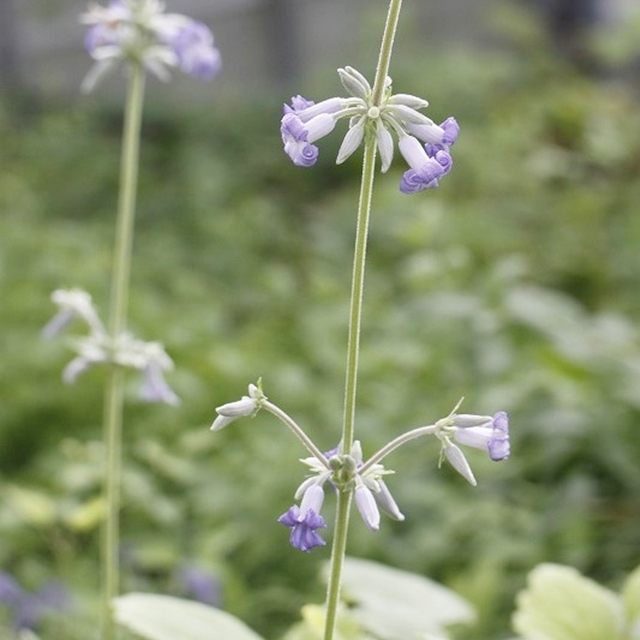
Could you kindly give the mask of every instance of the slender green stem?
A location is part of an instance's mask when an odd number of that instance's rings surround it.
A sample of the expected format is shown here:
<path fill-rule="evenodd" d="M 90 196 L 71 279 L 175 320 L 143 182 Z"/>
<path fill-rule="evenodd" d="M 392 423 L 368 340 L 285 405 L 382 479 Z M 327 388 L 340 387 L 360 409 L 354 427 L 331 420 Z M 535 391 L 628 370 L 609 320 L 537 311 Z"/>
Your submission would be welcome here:
<path fill-rule="evenodd" d="M 141 65 L 131 63 L 125 110 L 120 173 L 120 186 L 116 227 L 108 331 L 112 339 L 116 339 L 126 328 L 137 186 L 140 134 L 144 88 L 144 71 Z M 110 604 L 119 591 L 119 525 L 121 446 L 122 437 L 124 376 L 122 368 L 114 366 L 109 369 L 105 392 L 104 428 L 107 457 L 105 479 L 105 492 L 107 509 L 103 543 L 103 584 L 102 591 L 104 615 L 103 640 L 115 640 L 117 632 Z"/>
<path fill-rule="evenodd" d="M 402 0 L 391 0 L 389 6 L 379 56 L 373 88 L 373 103 L 378 106 L 381 102 L 383 97 L 386 79 L 388 74 L 394 41 L 402 5 Z"/>
<path fill-rule="evenodd" d="M 342 440 L 344 454 L 350 454 L 354 439 L 355 427 L 355 413 L 357 393 L 357 382 L 367 242 L 375 171 L 376 151 L 376 141 L 374 135 L 366 135 L 365 140 L 362 175 L 357 218 L 349 318 Z M 342 570 L 345 554 L 350 510 L 353 490 L 339 491 L 327 595 L 324 640 L 333 640 L 336 625 L 342 578 Z M 378 106 L 382 103 L 395 35 L 402 3 L 402 0 L 390 0 L 373 87 L 373 104 Z"/>
<path fill-rule="evenodd" d="M 324 640 L 332 640 L 336 627 L 340 598 L 342 570 L 345 556 L 351 503 L 353 491 L 337 491 L 337 498 L 336 519 L 330 564 L 331 568 L 327 592 Z"/>
<path fill-rule="evenodd" d="M 357 220 L 349 320 L 347 357 L 342 441 L 344 454 L 349 454 L 353 443 L 355 427 L 355 412 L 357 389 L 357 381 L 364 282 L 368 230 L 375 170 L 376 148 L 374 138 L 368 138 L 365 143 L 362 175 Z"/>
<path fill-rule="evenodd" d="M 329 464 L 326 458 L 302 429 L 292 418 L 281 409 L 269 401 L 263 399 L 261 407 L 276 417 L 287 426 L 300 441 L 307 450 L 321 463 L 329 470 Z"/>
<path fill-rule="evenodd" d="M 439 429 L 438 425 L 429 425 L 414 429 L 408 432 L 404 433 L 388 443 L 368 459 L 359 470 L 361 474 L 365 474 L 367 470 L 404 444 L 414 439 L 427 435 L 433 435 L 437 433 Z"/>

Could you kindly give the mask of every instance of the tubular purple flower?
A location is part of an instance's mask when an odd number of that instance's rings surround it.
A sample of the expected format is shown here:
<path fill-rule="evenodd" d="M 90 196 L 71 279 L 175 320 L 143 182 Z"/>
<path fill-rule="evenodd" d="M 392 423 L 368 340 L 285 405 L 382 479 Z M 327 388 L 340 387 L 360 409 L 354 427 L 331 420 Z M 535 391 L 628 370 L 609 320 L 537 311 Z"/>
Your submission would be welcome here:
<path fill-rule="evenodd" d="M 442 143 L 445 144 L 450 145 L 454 144 L 458 137 L 460 131 L 460 127 L 455 118 L 451 116 L 444 121 L 440 124 L 440 128 L 442 128 L 445 133 L 443 137 Z"/>
<path fill-rule="evenodd" d="M 414 136 L 403 136 L 398 144 L 401 153 L 411 168 L 404 173 L 400 186 L 400 191 L 407 194 L 437 187 L 439 179 L 451 170 L 451 159 L 447 151 L 439 151 L 435 157 L 430 157 L 422 144 Z"/>
<path fill-rule="evenodd" d="M 487 451 L 491 459 L 495 461 L 500 461 L 509 457 L 510 453 L 510 448 L 508 422 L 508 416 L 506 412 L 500 411 L 494 415 L 490 422 L 480 426 L 456 429 L 454 436 L 455 440 L 461 444 Z"/>
<path fill-rule="evenodd" d="M 194 20 L 188 20 L 184 27 L 179 29 L 167 43 L 175 51 L 180 69 L 187 74 L 202 80 L 210 80 L 218 73 L 221 67 L 221 57 L 218 49 L 213 46 L 213 34 L 205 24 Z"/>
<path fill-rule="evenodd" d="M 314 484 L 306 490 L 302 500 L 300 506 L 294 505 L 286 512 L 278 518 L 278 521 L 291 529 L 290 540 L 291 545 L 302 551 L 307 552 L 318 546 L 325 546 L 325 542 L 316 530 L 320 528 L 325 528 L 326 524 L 319 512 L 323 504 L 324 493 L 320 485 Z"/>
<path fill-rule="evenodd" d="M 307 99 L 300 95 L 291 97 L 291 106 L 285 104 L 283 108 L 283 113 L 296 113 L 314 105 L 314 101 L 307 100 Z"/>
<path fill-rule="evenodd" d="M 300 505 L 300 509 L 302 513 L 312 510 L 316 513 L 320 514 L 324 499 L 324 492 L 322 488 L 319 484 L 313 484 L 305 490 Z"/>
<path fill-rule="evenodd" d="M 408 132 L 418 138 L 425 143 L 436 145 L 450 145 L 454 144 L 458 136 L 460 128 L 455 118 L 449 117 L 442 123 L 439 126 L 432 122 L 429 124 L 423 124 L 407 123 L 406 126 Z"/>
<path fill-rule="evenodd" d="M 291 99 L 292 106 L 284 105 L 284 113 L 295 113 L 303 122 L 307 122 L 317 116 L 324 114 L 332 115 L 338 112 L 342 107 L 343 103 L 343 99 L 336 97 L 324 100 L 318 103 L 307 100 L 301 96 L 296 96 Z"/>
<path fill-rule="evenodd" d="M 314 165 L 318 156 L 318 149 L 312 143 L 331 132 L 335 126 L 335 120 L 330 114 L 322 113 L 305 122 L 296 113 L 290 112 L 284 115 L 281 122 L 281 133 L 285 151 L 296 166 L 308 167 Z"/>

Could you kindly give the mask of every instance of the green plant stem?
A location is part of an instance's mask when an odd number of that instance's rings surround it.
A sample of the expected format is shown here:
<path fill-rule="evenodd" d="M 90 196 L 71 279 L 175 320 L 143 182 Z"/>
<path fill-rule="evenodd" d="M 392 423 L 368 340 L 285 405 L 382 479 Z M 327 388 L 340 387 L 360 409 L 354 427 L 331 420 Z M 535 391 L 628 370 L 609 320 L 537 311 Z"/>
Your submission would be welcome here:
<path fill-rule="evenodd" d="M 134 230 L 135 209 L 138 175 L 140 134 L 144 89 L 144 70 L 140 64 L 131 63 L 125 110 L 120 172 L 120 186 L 116 227 L 108 329 L 110 337 L 115 340 L 126 330 L 132 250 Z M 121 450 L 123 413 L 124 373 L 121 367 L 111 366 L 108 373 L 105 391 L 104 432 L 107 454 L 105 479 L 106 517 L 103 541 L 103 582 L 102 591 L 104 615 L 103 640 L 115 640 L 117 632 L 111 605 L 119 590 L 119 526 Z"/>
<path fill-rule="evenodd" d="M 375 139 L 368 136 L 365 145 L 360 194 L 358 208 L 350 306 L 348 336 L 345 391 L 342 440 L 344 453 L 349 454 L 354 440 L 355 422 L 355 411 L 357 391 L 357 381 L 364 281 L 368 232 L 375 168 L 376 150 Z"/>
<path fill-rule="evenodd" d="M 342 440 L 343 452 L 349 456 L 354 440 L 358 368 L 367 242 L 375 171 L 376 151 L 376 138 L 372 135 L 366 135 L 361 184 L 358 207 L 349 318 Z M 338 504 L 335 522 L 326 604 L 324 640 L 334 640 L 340 596 L 343 564 L 345 555 L 349 520 L 353 489 L 338 492 Z M 402 0 L 390 0 L 373 87 L 373 105 L 380 105 L 384 96 L 384 92 Z"/>
<path fill-rule="evenodd" d="M 389 6 L 382 39 L 373 87 L 373 103 L 378 106 L 382 101 L 384 92 L 386 79 L 388 74 L 397 27 L 402 6 L 402 0 L 391 0 Z"/>
<path fill-rule="evenodd" d="M 332 640 L 334 635 L 337 621 L 341 588 L 342 572 L 346 549 L 349 519 L 353 491 L 337 491 L 337 501 L 336 516 L 330 564 L 330 572 L 328 584 L 326 607 L 325 629 L 324 640 Z"/>

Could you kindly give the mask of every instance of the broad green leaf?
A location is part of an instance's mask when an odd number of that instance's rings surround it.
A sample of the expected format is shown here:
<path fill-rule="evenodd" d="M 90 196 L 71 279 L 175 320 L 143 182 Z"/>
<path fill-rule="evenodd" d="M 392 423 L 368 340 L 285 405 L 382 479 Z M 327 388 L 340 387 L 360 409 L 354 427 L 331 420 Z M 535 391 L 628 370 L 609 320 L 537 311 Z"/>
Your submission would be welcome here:
<path fill-rule="evenodd" d="M 519 594 L 517 600 L 517 608 L 512 621 L 515 630 L 529 640 L 621 640 L 624 620 L 621 602 L 615 594 L 582 575 L 574 568 L 552 564 L 541 564 L 529 574 L 528 588 Z"/>
<path fill-rule="evenodd" d="M 403 640 L 428 637 L 428 633 L 443 634 L 443 627 L 452 623 L 471 622 L 474 618 L 474 611 L 466 601 L 441 585 L 422 576 L 388 567 L 374 562 L 353 558 L 346 558 L 343 573 L 343 598 L 353 605 L 349 612 L 367 631 L 384 640 Z"/>
<path fill-rule="evenodd" d="M 132 593 L 114 599 L 115 616 L 118 623 L 132 632 L 148 640 L 264 640 L 238 619 L 231 615 L 215 608 L 196 602 L 163 595 L 136 593 Z"/>
<path fill-rule="evenodd" d="M 629 575 L 622 589 L 621 595 L 627 618 L 632 627 L 634 622 L 640 622 L 640 566 Z"/>

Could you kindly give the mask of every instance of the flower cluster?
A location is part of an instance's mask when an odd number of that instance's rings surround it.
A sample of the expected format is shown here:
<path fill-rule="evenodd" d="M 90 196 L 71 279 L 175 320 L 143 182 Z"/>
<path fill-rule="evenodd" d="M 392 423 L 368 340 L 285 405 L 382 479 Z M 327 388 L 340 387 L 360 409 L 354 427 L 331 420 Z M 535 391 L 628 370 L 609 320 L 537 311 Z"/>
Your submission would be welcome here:
<path fill-rule="evenodd" d="M 375 463 L 364 470 L 361 445 L 359 441 L 355 441 L 349 455 L 343 454 L 341 446 L 324 454 L 324 460 L 318 460 L 315 456 L 300 460 L 311 469 L 312 474 L 298 488 L 294 496 L 296 500 L 300 500 L 300 506 L 294 505 L 277 520 L 291 529 L 290 540 L 292 546 L 306 552 L 325 543 L 316 530 L 326 526 L 320 512 L 324 497 L 324 486 L 327 482 L 339 491 L 354 490 L 356 506 L 363 521 L 369 530 L 378 531 L 380 523 L 380 509 L 395 520 L 402 521 L 404 518 L 383 479 L 384 475 L 394 473 Z"/>
<path fill-rule="evenodd" d="M 316 163 L 319 151 L 313 143 L 333 131 L 338 119 L 349 118 L 349 127 L 338 153 L 336 162 L 340 164 L 353 154 L 367 136 L 374 136 L 381 161 L 381 171 L 386 172 L 392 162 L 394 151 L 393 133 L 397 137 L 399 151 L 410 167 L 404 174 L 399 189 L 404 193 L 412 193 L 437 187 L 440 179 L 450 172 L 452 165 L 450 149 L 458 137 L 459 127 L 455 119 L 450 117 L 438 125 L 418 110 L 428 107 L 428 102 L 421 98 L 406 94 L 391 94 L 392 82 L 388 77 L 381 103 L 374 104 L 373 92 L 370 84 L 362 74 L 350 67 L 337 70 L 343 86 L 350 96 L 346 98 L 335 97 L 316 103 L 299 96 L 292 97 L 291 105 L 285 105 L 281 125 L 281 134 L 285 152 L 297 166 L 310 167 Z"/>
<path fill-rule="evenodd" d="M 164 378 L 164 372 L 173 369 L 173 362 L 159 342 L 143 342 L 127 332 L 113 338 L 108 334 L 93 305 L 91 296 L 83 290 L 55 290 L 52 295 L 52 301 L 59 306 L 59 311 L 45 327 L 42 332 L 44 337 L 51 338 L 59 334 L 75 319 L 81 319 L 88 325 L 89 335 L 70 338 L 70 347 L 78 354 L 68 363 L 63 372 L 63 380 L 67 383 L 73 383 L 81 373 L 96 364 L 113 364 L 118 366 L 136 369 L 143 373 L 143 382 L 139 394 L 140 398 L 149 402 L 162 402 L 172 405 L 179 405 L 179 398 L 168 385 Z"/>
<path fill-rule="evenodd" d="M 327 526 L 320 512 L 324 501 L 324 489 L 327 484 L 337 491 L 352 491 L 359 514 L 369 530 L 378 531 L 380 524 L 380 510 L 399 522 L 405 519 L 384 481 L 384 476 L 394 473 L 379 463 L 388 455 L 407 442 L 426 435 L 436 436 L 442 445 L 440 463 L 445 457 L 471 485 L 477 485 L 476 480 L 462 451 L 453 441 L 486 451 L 493 461 L 505 460 L 510 454 L 508 415 L 502 410 L 493 416 L 456 413 L 460 402 L 449 415 L 433 424 L 407 431 L 391 441 L 364 462 L 360 442 L 356 440 L 348 453 L 343 450 L 342 444 L 327 453 L 319 451 L 292 418 L 267 399 L 259 383 L 249 385 L 248 394 L 239 399 L 216 408 L 217 416 L 211 427 L 216 432 L 241 417 L 253 416 L 262 408 L 280 419 L 306 447 L 313 455 L 301 460 L 312 472 L 299 486 L 294 497 L 299 503 L 292 506 L 278 518 L 279 522 L 291 529 L 290 542 L 297 549 L 307 552 L 326 543 L 317 531 Z"/>
<path fill-rule="evenodd" d="M 85 48 L 96 63 L 82 84 L 85 91 L 91 90 L 102 76 L 124 60 L 133 60 L 141 63 L 161 80 L 168 80 L 170 68 L 176 67 L 188 74 L 202 80 L 209 80 L 217 74 L 221 66 L 221 58 L 218 49 L 214 47 L 213 35 L 206 25 L 181 14 L 165 13 L 164 3 L 159 0 L 111 0 L 107 6 L 93 5 L 81 17 L 81 22 L 89 26 L 85 39 Z"/>

